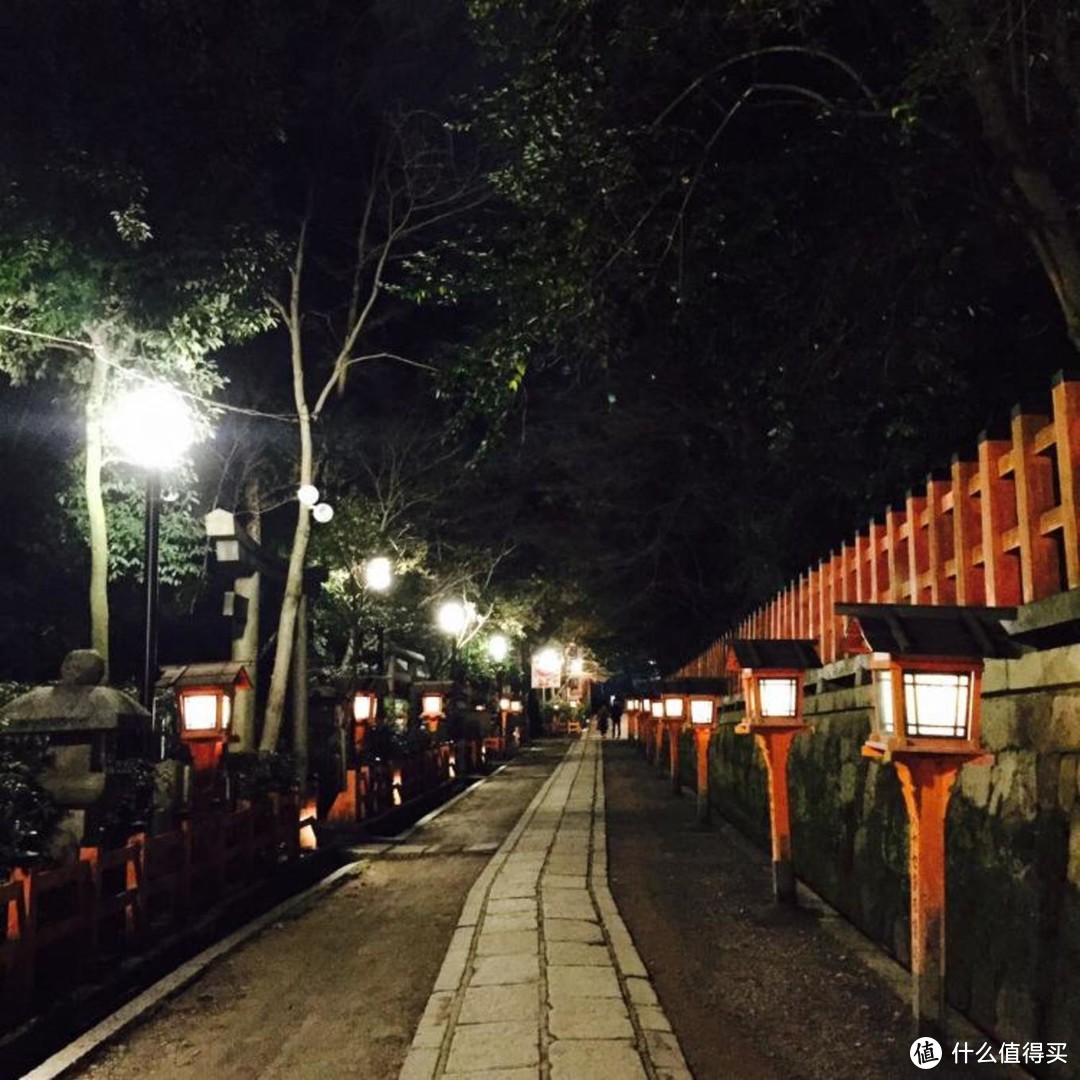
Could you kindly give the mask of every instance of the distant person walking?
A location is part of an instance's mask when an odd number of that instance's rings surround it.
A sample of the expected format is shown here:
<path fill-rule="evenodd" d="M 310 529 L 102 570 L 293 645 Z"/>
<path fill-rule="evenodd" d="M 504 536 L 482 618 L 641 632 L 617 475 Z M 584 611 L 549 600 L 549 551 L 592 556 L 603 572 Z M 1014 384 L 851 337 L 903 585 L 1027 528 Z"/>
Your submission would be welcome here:
<path fill-rule="evenodd" d="M 623 703 L 617 699 L 612 705 L 611 711 L 612 715 L 612 737 L 618 739 L 622 737 L 621 728 L 621 721 L 623 709 Z"/>
<path fill-rule="evenodd" d="M 599 732 L 601 737 L 606 737 L 609 725 L 610 711 L 606 704 L 601 706 L 597 713 L 597 723 Z"/>

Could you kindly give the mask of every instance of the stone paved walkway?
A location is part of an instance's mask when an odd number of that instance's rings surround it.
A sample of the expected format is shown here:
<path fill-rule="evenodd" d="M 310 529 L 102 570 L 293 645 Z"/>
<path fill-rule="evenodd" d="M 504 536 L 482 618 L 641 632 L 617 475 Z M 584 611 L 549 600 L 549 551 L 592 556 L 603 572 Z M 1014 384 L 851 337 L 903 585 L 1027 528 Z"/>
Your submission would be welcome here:
<path fill-rule="evenodd" d="M 478 878 L 469 895 L 399 1079 L 430 1080 L 443 1077 L 477 1077 L 481 1080 L 646 1080 L 690 1080 L 684 1057 L 608 888 L 603 777 L 599 737 L 593 731 L 575 743 Z"/>

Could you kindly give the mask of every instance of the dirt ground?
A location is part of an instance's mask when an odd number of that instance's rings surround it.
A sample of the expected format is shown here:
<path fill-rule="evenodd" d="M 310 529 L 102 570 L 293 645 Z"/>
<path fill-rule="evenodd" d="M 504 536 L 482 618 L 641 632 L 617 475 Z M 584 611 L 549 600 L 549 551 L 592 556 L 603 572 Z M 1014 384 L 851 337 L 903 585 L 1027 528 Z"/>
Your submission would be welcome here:
<path fill-rule="evenodd" d="M 696 798 L 692 791 L 673 798 L 668 781 L 627 743 L 604 745 L 610 887 L 697 1080 L 889 1080 L 922 1076 L 991 1079 L 1002 1075 L 992 1064 L 942 1065 L 924 1072 L 910 1062 L 909 1004 L 823 930 L 818 917 L 808 911 L 783 909 L 773 902 L 770 858 L 721 820 L 704 829 L 696 824 Z"/>
<path fill-rule="evenodd" d="M 330 1078 L 349 1077 L 378 1080 L 396 1077 L 433 985 L 468 889 L 565 751 L 565 742 L 522 753 L 511 765 L 408 838 L 408 852 L 374 859 L 362 873 L 292 918 L 270 928 L 209 969 L 200 979 L 91 1061 L 76 1075 L 101 1080 L 195 1078 L 206 1080 Z"/>

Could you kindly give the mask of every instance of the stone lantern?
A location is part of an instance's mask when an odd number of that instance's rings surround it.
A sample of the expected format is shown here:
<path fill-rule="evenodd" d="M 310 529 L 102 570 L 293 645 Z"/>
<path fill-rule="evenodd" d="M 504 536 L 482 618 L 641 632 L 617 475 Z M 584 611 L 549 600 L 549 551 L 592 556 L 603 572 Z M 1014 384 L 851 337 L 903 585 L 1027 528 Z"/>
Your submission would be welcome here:
<path fill-rule="evenodd" d="M 48 761 L 37 779 L 65 813 L 53 854 L 61 857 L 69 849 L 75 851 L 86 839 L 86 812 L 104 796 L 107 766 L 120 754 L 130 755 L 145 751 L 151 732 L 151 714 L 129 695 L 100 683 L 105 674 L 105 663 L 97 651 L 87 649 L 70 652 L 62 663 L 59 684 L 39 687 L 10 701 L 0 712 L 0 736 L 41 736 L 48 739 Z"/>

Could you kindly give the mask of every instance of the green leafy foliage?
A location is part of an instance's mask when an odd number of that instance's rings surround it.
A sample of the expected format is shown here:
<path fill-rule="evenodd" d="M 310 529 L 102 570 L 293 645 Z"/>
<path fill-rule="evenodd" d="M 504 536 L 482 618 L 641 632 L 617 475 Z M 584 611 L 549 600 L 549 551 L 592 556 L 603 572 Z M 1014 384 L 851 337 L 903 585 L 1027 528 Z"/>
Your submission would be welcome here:
<path fill-rule="evenodd" d="M 0 740 L 0 876 L 6 875 L 14 866 L 39 859 L 47 848 L 50 836 L 60 818 L 60 812 L 54 801 L 34 778 L 44 752 L 41 742 L 4 736 Z"/>
<path fill-rule="evenodd" d="M 234 797 L 247 800 L 260 799 L 271 793 L 283 793 L 293 790 L 296 785 L 296 768 L 294 759 L 290 754 L 277 752 L 241 752 L 225 754 L 222 759 L 231 781 L 231 787 Z"/>

